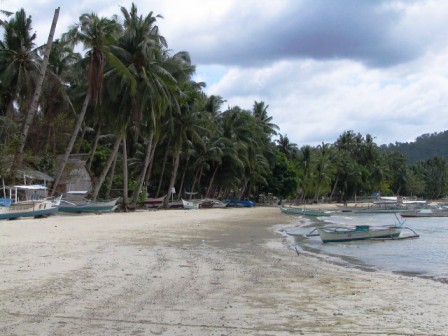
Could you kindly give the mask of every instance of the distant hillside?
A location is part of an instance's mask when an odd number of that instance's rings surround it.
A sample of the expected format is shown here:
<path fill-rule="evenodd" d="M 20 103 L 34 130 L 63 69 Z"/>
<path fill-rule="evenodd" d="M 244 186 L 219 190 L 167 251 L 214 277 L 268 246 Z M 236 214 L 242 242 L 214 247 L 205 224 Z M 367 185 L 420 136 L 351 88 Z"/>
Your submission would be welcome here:
<path fill-rule="evenodd" d="M 386 145 L 382 145 L 381 148 L 387 150 L 394 151 L 402 153 L 407 157 L 409 162 L 414 162 L 422 160 L 426 160 L 437 156 L 443 158 L 448 159 L 448 130 L 440 133 L 424 134 L 416 138 L 415 142 L 398 143 Z"/>

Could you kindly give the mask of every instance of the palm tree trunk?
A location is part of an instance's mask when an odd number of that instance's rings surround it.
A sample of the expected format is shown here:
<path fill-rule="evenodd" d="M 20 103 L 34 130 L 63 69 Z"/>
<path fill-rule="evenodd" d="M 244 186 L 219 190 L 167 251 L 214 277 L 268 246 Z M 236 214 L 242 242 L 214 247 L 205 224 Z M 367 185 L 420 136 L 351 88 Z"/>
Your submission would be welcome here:
<path fill-rule="evenodd" d="M 97 131 L 95 136 L 94 143 L 92 148 L 92 152 L 89 158 L 88 163 L 87 170 L 90 171 L 91 171 L 92 162 L 93 162 L 96 151 L 101 133 L 101 125 L 99 122 L 97 126 Z"/>
<path fill-rule="evenodd" d="M 177 200 L 180 200 L 182 191 L 183 191 L 183 187 L 186 174 L 189 160 L 190 156 L 189 154 L 186 159 L 185 166 L 185 168 L 183 172 L 179 189 L 178 197 Z"/>
<path fill-rule="evenodd" d="M 81 111 L 78 117 L 72 134 L 69 142 L 67 146 L 63 157 L 60 163 L 60 165 L 54 180 L 53 185 L 50 196 L 54 196 L 57 187 L 64 170 L 66 164 L 68 160 L 70 154 L 72 150 L 78 134 L 83 120 L 86 113 L 89 101 L 89 95 L 86 95 Z"/>
<path fill-rule="evenodd" d="M 82 132 L 80 137 L 79 142 L 75 151 L 76 154 L 79 154 L 81 149 L 82 144 L 87 130 L 87 126 L 85 124 L 85 122 L 82 128 Z"/>
<path fill-rule="evenodd" d="M 123 139 L 123 135 L 121 135 L 117 137 L 117 138 L 114 145 L 113 150 L 107 161 L 105 166 L 96 184 L 95 185 L 94 191 L 92 197 L 93 200 L 96 200 L 98 197 L 98 195 L 107 174 L 111 166 L 112 162 L 117 154 L 119 149 L 119 146 Z"/>
<path fill-rule="evenodd" d="M 321 179 L 318 179 L 316 191 L 314 198 L 315 202 L 318 202 L 319 195 L 320 193 Z"/>
<path fill-rule="evenodd" d="M 114 176 L 115 174 L 115 169 L 118 157 L 118 151 L 113 161 L 112 166 L 110 170 L 110 174 L 108 183 L 107 188 L 106 197 L 107 199 L 110 198 L 110 193 L 112 188 Z"/>
<path fill-rule="evenodd" d="M 192 182 L 191 190 L 189 191 L 194 192 L 196 185 L 200 175 L 202 174 L 202 165 L 201 167 L 196 173 L 194 177 L 193 184 Z M 191 195 L 193 194 L 190 194 L 189 199 L 191 199 Z"/>
<path fill-rule="evenodd" d="M 332 202 L 335 191 L 336 191 L 337 185 L 339 178 L 339 174 L 338 172 L 336 179 L 336 180 L 333 187 L 330 197 L 330 201 Z"/>
<path fill-rule="evenodd" d="M 159 195 L 161 188 L 162 183 L 164 175 L 164 173 L 166 165 L 168 158 L 168 151 L 165 152 L 165 154 L 162 169 L 161 174 L 159 179 L 159 183 L 156 195 L 156 197 L 159 197 Z"/>
<path fill-rule="evenodd" d="M 151 152 L 150 161 L 146 174 L 145 181 L 146 185 L 148 185 L 150 177 L 151 177 L 152 169 L 154 161 L 155 152 L 158 144 L 158 140 L 156 137 L 156 141 L 155 139 L 154 144 Z"/>
<path fill-rule="evenodd" d="M 220 167 L 220 166 L 218 163 L 214 171 L 210 180 L 209 187 L 208 185 L 206 197 L 211 197 L 210 193 L 215 177 L 217 172 Z"/>
<path fill-rule="evenodd" d="M 173 167 L 173 171 L 170 180 L 167 196 L 165 199 L 165 205 L 166 207 L 172 194 L 172 190 L 173 190 L 176 178 L 180 160 L 180 154 L 181 152 L 180 147 L 182 146 L 179 146 L 179 148 L 177 151 L 175 158 L 174 166 Z"/>
<path fill-rule="evenodd" d="M 44 78 L 45 78 L 46 71 L 49 61 L 49 57 L 52 46 L 53 40 L 54 35 L 59 15 L 59 6 L 55 11 L 44 55 L 43 61 L 41 65 L 39 76 L 37 80 L 36 87 L 23 128 L 20 141 L 21 139 L 19 150 L 17 154 L 17 158 L 16 167 L 20 166 L 22 162 L 22 156 L 30 128 L 32 124 L 42 90 Z"/>
<path fill-rule="evenodd" d="M 122 140 L 123 159 L 122 162 L 123 168 L 122 166 L 123 172 L 123 207 L 125 211 L 127 211 L 128 197 L 128 174 L 127 155 L 126 136 L 124 136 Z"/>
<path fill-rule="evenodd" d="M 140 193 L 142 189 L 145 178 L 150 162 L 152 150 L 152 145 L 154 136 L 154 132 L 151 132 L 147 146 L 145 156 L 144 164 L 140 174 L 137 181 L 137 186 L 136 190 L 134 190 L 132 198 L 132 204 L 136 204 L 138 196 Z"/>

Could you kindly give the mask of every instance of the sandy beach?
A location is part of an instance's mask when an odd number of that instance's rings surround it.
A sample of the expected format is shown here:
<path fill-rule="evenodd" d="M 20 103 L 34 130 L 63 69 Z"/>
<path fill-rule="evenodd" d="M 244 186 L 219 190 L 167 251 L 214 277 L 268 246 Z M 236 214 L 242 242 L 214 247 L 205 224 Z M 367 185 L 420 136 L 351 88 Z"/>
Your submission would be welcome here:
<path fill-rule="evenodd" d="M 297 218 L 282 215 L 276 207 L 258 207 L 242 209 L 227 209 L 148 211 L 94 215 L 53 216 L 45 219 L 28 219 L 0 222 L 1 277 L 0 282 L 0 335 L 272 335 L 448 335 L 448 285 L 433 280 L 382 272 L 368 272 L 331 263 L 326 257 L 299 253 L 287 246 L 286 239 L 277 231 L 297 224 Z"/>

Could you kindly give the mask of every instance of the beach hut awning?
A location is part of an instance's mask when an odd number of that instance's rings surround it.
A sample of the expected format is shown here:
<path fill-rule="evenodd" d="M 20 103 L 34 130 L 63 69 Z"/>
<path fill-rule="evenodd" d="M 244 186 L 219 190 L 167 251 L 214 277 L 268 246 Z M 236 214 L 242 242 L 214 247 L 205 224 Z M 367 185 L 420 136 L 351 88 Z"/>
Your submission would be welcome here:
<path fill-rule="evenodd" d="M 16 176 L 17 178 L 21 178 L 25 177 L 30 179 L 42 181 L 48 181 L 50 182 L 55 180 L 50 176 L 46 174 L 39 171 L 28 168 L 21 168 L 16 170 Z"/>

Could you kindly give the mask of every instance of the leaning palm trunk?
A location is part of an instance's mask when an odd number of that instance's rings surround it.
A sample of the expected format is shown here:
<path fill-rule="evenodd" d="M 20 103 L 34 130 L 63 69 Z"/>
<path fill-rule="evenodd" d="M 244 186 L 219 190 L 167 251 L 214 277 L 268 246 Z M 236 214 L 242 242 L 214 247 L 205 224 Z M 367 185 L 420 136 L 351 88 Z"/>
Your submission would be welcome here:
<path fill-rule="evenodd" d="M 242 197 L 243 196 L 248 184 L 248 180 L 246 177 L 244 180 L 244 184 L 241 190 L 238 194 L 238 199 L 241 199 Z"/>
<path fill-rule="evenodd" d="M 105 166 L 96 184 L 95 185 L 94 191 L 92 197 L 93 200 L 97 200 L 99 192 L 103 184 L 105 179 L 114 159 L 118 152 L 120 143 L 121 143 L 123 139 L 123 135 L 121 135 L 117 137 L 117 138 L 114 145 L 113 150 L 107 161 Z"/>
<path fill-rule="evenodd" d="M 122 162 L 123 174 L 123 208 L 126 212 L 127 211 L 128 197 L 128 173 L 127 156 L 127 152 L 126 137 L 123 137 L 122 142 L 123 158 Z"/>
<path fill-rule="evenodd" d="M 173 190 L 176 178 L 180 160 L 180 153 L 181 153 L 180 149 L 178 149 L 176 154 L 175 159 L 173 170 L 170 180 L 167 196 L 165 199 L 165 206 L 167 206 L 169 200 L 172 194 L 172 190 Z"/>
<path fill-rule="evenodd" d="M 181 182 L 179 187 L 179 191 L 177 200 L 180 200 L 182 195 L 183 187 L 186 174 L 189 160 L 190 156 L 189 154 L 186 159 L 185 166 L 185 167 L 182 174 Z"/>
<path fill-rule="evenodd" d="M 101 124 L 99 123 L 97 127 L 97 131 L 95 136 L 94 143 L 92 148 L 92 152 L 89 159 L 87 168 L 89 172 L 91 170 L 92 162 L 93 162 L 96 151 L 101 133 Z"/>
<path fill-rule="evenodd" d="M 134 190 L 132 198 L 132 204 L 136 204 L 138 196 L 140 193 L 142 189 L 143 185 L 150 162 L 152 150 L 153 136 L 153 132 L 151 132 L 146 150 L 145 156 L 144 165 L 138 178 L 137 182 L 137 186 L 136 190 Z"/>
<path fill-rule="evenodd" d="M 338 172 L 336 179 L 336 180 L 333 187 L 330 197 L 330 201 L 334 200 L 333 199 L 334 194 L 336 191 L 337 186 L 339 178 L 339 174 Z"/>
<path fill-rule="evenodd" d="M 211 194 L 211 190 L 214 180 L 215 177 L 218 170 L 220 166 L 218 165 L 217 165 L 214 171 L 210 180 L 209 187 L 208 185 L 206 196 L 207 198 L 211 197 L 210 194 Z"/>
<path fill-rule="evenodd" d="M 36 87 L 29 109 L 23 128 L 21 136 L 21 141 L 19 149 L 17 156 L 16 167 L 20 166 L 22 162 L 22 156 L 30 128 L 32 124 L 37 107 L 40 96 L 42 91 L 43 83 L 49 61 L 49 57 L 52 45 L 55 30 L 58 19 L 59 13 L 59 6 L 55 11 L 46 47 L 42 64 L 40 70 L 39 76 L 37 80 Z"/>
<path fill-rule="evenodd" d="M 108 183 L 107 187 L 106 198 L 109 198 L 113 183 L 113 181 L 115 173 L 115 169 L 118 158 L 118 151 L 113 161 L 112 166 L 110 170 L 110 174 Z"/>
<path fill-rule="evenodd" d="M 160 175 L 158 188 L 157 190 L 156 197 L 159 197 L 160 192 L 163 179 L 166 166 L 166 165 L 168 158 L 168 151 L 166 151 L 164 158 L 163 164 L 162 166 L 162 170 Z"/>
<path fill-rule="evenodd" d="M 191 188 L 191 192 L 195 192 L 194 191 L 196 187 L 196 183 L 199 187 L 200 183 L 200 181 L 203 169 L 203 168 L 202 164 L 201 167 L 196 174 Z M 193 194 L 190 194 L 189 199 L 191 199 Z"/>
<path fill-rule="evenodd" d="M 317 202 L 318 202 L 320 193 L 321 181 L 319 178 L 317 185 L 316 194 L 315 192 L 314 201 Z"/>
<path fill-rule="evenodd" d="M 158 140 L 156 139 L 154 143 L 153 147 L 151 151 L 150 161 L 149 165 L 147 169 L 145 180 L 145 184 L 148 185 L 150 177 L 151 177 L 152 169 L 154 161 L 154 157 L 156 149 L 158 144 Z"/>
<path fill-rule="evenodd" d="M 89 95 L 86 95 L 81 111 L 78 117 L 72 134 L 69 142 L 67 146 L 63 157 L 60 163 L 59 168 L 55 177 L 52 190 L 49 196 L 54 196 L 57 187 L 64 170 L 66 164 L 68 160 L 70 154 L 72 150 L 78 134 L 85 115 L 86 113 L 89 101 Z"/>

